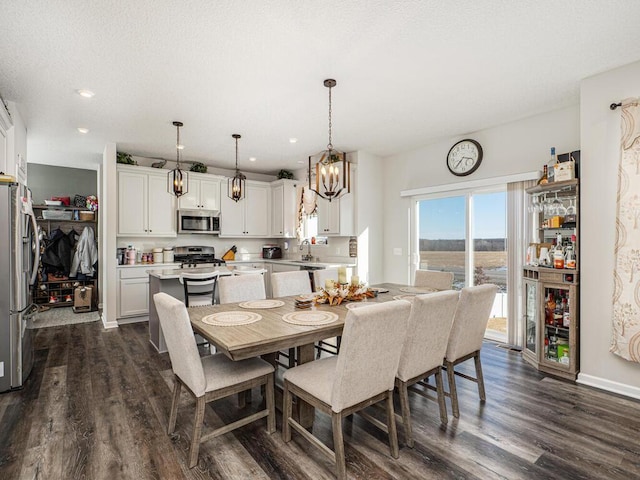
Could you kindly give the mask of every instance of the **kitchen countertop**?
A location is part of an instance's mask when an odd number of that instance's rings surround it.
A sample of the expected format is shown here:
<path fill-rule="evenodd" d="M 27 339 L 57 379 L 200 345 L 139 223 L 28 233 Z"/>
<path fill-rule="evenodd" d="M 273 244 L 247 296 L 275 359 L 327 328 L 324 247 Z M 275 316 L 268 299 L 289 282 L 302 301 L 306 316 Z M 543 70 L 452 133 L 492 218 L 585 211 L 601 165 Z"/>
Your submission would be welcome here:
<path fill-rule="evenodd" d="M 296 260 L 284 259 L 270 259 L 258 258 L 260 259 L 248 260 L 235 260 L 226 262 L 227 265 L 255 263 L 266 263 L 299 266 L 315 268 L 335 268 L 343 266 L 346 267 L 355 267 L 356 263 L 352 260 L 349 262 L 340 261 L 336 262 L 317 262 Z"/>
<path fill-rule="evenodd" d="M 167 280 L 180 278 L 180 275 L 185 272 L 210 273 L 217 272 L 221 275 L 232 275 L 233 270 L 225 266 L 221 266 L 219 267 L 206 267 L 194 269 L 169 268 L 167 269 L 150 269 L 148 272 L 149 275 L 162 280 Z"/>

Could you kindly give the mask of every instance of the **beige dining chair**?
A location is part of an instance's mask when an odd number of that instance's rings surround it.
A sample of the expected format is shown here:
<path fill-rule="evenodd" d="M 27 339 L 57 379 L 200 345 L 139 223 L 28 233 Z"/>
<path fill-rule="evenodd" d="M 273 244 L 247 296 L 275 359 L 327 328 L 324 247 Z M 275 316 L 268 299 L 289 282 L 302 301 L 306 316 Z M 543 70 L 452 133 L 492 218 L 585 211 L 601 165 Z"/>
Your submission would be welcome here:
<path fill-rule="evenodd" d="M 271 281 L 272 293 L 274 298 L 312 293 L 309 272 L 305 270 L 299 270 L 297 271 L 277 272 L 271 274 Z M 280 351 L 280 354 L 288 359 L 288 365 L 284 365 L 279 362 L 284 368 L 292 368 L 295 364 L 295 348 L 289 348 L 288 353 Z"/>
<path fill-rule="evenodd" d="M 271 284 L 273 296 L 275 298 L 295 295 L 308 294 L 312 293 L 309 272 L 305 270 L 297 270 L 295 271 L 277 272 L 271 274 Z"/>
<path fill-rule="evenodd" d="M 313 280 L 315 291 L 317 291 L 325 287 L 327 280 L 331 280 L 335 283 L 339 282 L 338 269 L 336 268 L 329 268 L 325 269 L 313 270 Z M 316 358 L 320 359 L 322 352 L 323 352 L 335 355 L 339 352 L 341 337 L 339 336 L 334 339 L 326 339 L 318 342 L 315 346 L 317 354 L 316 353 Z"/>
<path fill-rule="evenodd" d="M 200 358 L 186 308 L 184 303 L 165 293 L 161 292 L 154 295 L 154 300 L 165 338 L 174 376 L 173 396 L 168 424 L 167 432 L 170 436 L 175 429 L 178 405 L 182 386 L 186 387 L 196 400 L 196 406 L 189 456 L 188 467 L 192 468 L 197 464 L 200 444 L 208 439 L 216 437 L 267 416 L 267 431 L 272 434 L 276 429 L 274 390 L 274 369 L 272 365 L 258 358 L 254 358 L 240 361 L 233 361 L 220 353 Z M 202 434 L 206 403 L 238 393 L 243 392 L 265 384 L 266 408 L 227 425 L 215 429 L 205 435 Z"/>
<path fill-rule="evenodd" d="M 230 276 L 220 277 L 219 282 L 219 296 L 221 304 L 232 303 L 254 300 L 261 300 L 266 298 L 265 282 L 262 275 L 234 275 Z"/>
<path fill-rule="evenodd" d="M 391 455 L 394 459 L 399 457 L 393 398 L 394 380 L 398 367 L 402 346 L 406 336 L 406 327 L 411 307 L 410 303 L 400 299 L 350 310 L 345 319 L 341 349 L 338 355 L 306 363 L 287 370 L 284 374 L 283 415 L 283 441 L 290 442 L 292 427 L 336 464 L 337 478 L 346 479 L 346 469 L 342 419 L 371 405 L 384 401 L 386 405 L 387 425 L 367 415 L 363 416 L 388 433 Z M 334 452 L 292 417 L 293 395 L 331 417 Z"/>
<path fill-rule="evenodd" d="M 408 388 L 429 376 L 435 375 L 441 423 L 447 424 L 447 416 L 442 377 L 442 363 L 446 350 L 454 315 L 458 301 L 459 291 L 447 291 L 417 296 L 413 299 L 406 332 L 406 337 L 403 347 L 395 382 L 399 395 L 406 440 L 408 447 L 413 448 L 414 444 L 409 403 Z"/>
<path fill-rule="evenodd" d="M 414 286 L 419 287 L 425 287 L 440 290 L 448 290 L 452 289 L 454 277 L 452 272 L 418 269 L 415 273 Z"/>
<path fill-rule="evenodd" d="M 480 400 L 485 401 L 486 397 L 482 372 L 480 353 L 486 328 L 498 289 L 493 283 L 470 287 L 462 288 L 455 313 L 444 360 L 444 367 L 446 368 L 449 387 L 449 393 L 454 417 L 459 418 L 459 409 L 455 377 L 456 375 L 475 382 L 478 386 Z M 472 358 L 474 359 L 476 374 L 476 378 L 454 370 L 455 366 Z"/>

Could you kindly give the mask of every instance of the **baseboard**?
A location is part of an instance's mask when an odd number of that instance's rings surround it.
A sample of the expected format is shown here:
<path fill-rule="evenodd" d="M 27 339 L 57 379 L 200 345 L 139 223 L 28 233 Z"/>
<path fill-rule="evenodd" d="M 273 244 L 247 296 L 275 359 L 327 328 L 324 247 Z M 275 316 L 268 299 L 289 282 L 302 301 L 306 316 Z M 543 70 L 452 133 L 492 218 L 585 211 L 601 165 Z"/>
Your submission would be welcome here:
<path fill-rule="evenodd" d="M 593 387 L 614 393 L 637 399 L 640 399 L 640 388 L 625 384 L 620 383 L 594 376 L 581 373 L 579 373 L 576 383 Z"/>
<path fill-rule="evenodd" d="M 112 322 L 107 321 L 104 311 L 103 309 L 101 312 L 101 320 L 105 329 L 117 328 L 118 326 L 117 320 Z"/>

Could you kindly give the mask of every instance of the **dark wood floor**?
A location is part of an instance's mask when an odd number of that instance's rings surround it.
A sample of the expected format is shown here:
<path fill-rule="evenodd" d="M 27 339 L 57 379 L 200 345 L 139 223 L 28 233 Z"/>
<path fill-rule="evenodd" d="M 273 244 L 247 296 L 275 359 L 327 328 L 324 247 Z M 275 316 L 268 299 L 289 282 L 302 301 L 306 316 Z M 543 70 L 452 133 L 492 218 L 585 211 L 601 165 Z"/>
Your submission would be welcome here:
<path fill-rule="evenodd" d="M 277 434 L 267 435 L 264 420 L 202 444 L 199 465 L 190 471 L 185 464 L 192 424 L 193 404 L 185 395 L 179 412 L 176 435 L 170 437 L 165 434 L 170 402 L 170 363 L 167 355 L 158 355 L 149 344 L 147 324 L 132 324 L 104 332 L 99 322 L 41 329 L 36 336 L 37 354 L 33 372 L 24 390 L 0 395 L 0 479 L 110 479 L 259 479 L 263 478 L 316 479 L 333 478 L 333 466 L 296 433 L 291 444 L 282 443 L 280 417 Z M 381 479 L 436 478 L 475 479 L 627 479 L 640 478 L 640 402 L 540 375 L 522 361 L 519 354 L 487 343 L 482 352 L 488 399 L 484 405 L 478 401 L 474 383 L 459 379 L 461 418 L 441 428 L 436 402 L 411 395 L 416 447 L 408 450 L 401 437 L 400 460 L 390 458 L 386 436 L 358 416 L 344 423 L 348 475 L 353 478 Z M 238 417 L 235 398 L 207 407 L 206 423 L 214 426 Z M 330 424 L 318 413 L 314 432 L 330 443 Z"/>

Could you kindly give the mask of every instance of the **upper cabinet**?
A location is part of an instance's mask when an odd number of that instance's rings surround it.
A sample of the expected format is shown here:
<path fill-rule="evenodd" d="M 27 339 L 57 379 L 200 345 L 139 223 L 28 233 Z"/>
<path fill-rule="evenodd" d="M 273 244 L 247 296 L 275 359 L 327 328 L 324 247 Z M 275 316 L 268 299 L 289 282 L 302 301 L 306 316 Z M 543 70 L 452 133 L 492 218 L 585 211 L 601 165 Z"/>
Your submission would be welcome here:
<path fill-rule="evenodd" d="M 355 183 L 356 179 L 355 170 L 355 166 L 352 166 L 351 179 L 351 193 L 347 194 L 336 200 L 329 201 L 318 197 L 317 204 L 318 226 L 318 235 L 323 236 L 351 236 L 355 235 L 355 192 L 357 191 Z"/>
<path fill-rule="evenodd" d="M 167 172 L 160 170 L 143 167 L 131 167 L 118 165 L 118 228 L 117 235 L 122 236 L 137 236 L 176 237 L 176 198 L 167 192 Z"/>
<path fill-rule="evenodd" d="M 189 181 L 188 192 L 178 199 L 178 208 L 194 210 L 200 209 L 205 210 L 220 210 L 220 199 L 221 183 L 222 177 L 216 177 L 212 175 L 189 173 Z"/>
<path fill-rule="evenodd" d="M 271 192 L 269 183 L 251 181 L 246 181 L 244 198 L 236 203 L 225 194 L 221 195 L 220 222 L 220 237 L 269 237 L 270 233 L 269 215 L 270 209 Z"/>
<path fill-rule="evenodd" d="M 296 237 L 296 227 L 298 211 L 298 204 L 296 190 L 296 185 L 301 182 L 293 180 L 286 180 L 282 179 L 271 183 L 272 214 L 271 215 L 271 237 L 292 238 Z"/>

